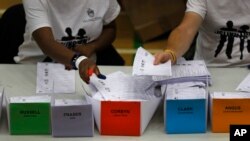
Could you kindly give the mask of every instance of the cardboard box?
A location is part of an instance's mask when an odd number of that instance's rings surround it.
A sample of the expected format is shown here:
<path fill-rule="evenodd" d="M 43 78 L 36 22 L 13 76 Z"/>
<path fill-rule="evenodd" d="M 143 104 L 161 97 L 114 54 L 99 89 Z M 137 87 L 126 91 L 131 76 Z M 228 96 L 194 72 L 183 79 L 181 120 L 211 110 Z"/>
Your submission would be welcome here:
<path fill-rule="evenodd" d="M 166 94 L 166 98 L 164 102 L 164 117 L 165 129 L 166 133 L 170 134 L 187 133 L 205 133 L 207 130 L 207 95 L 205 91 L 205 90 L 201 93 L 180 93 L 176 94 L 172 93 L 168 93 Z"/>
<path fill-rule="evenodd" d="M 7 101 L 7 113 L 8 117 L 9 129 L 10 134 L 15 135 L 19 135 L 40 134 L 50 134 L 51 129 L 50 126 L 50 106 L 51 100 L 49 96 L 27 96 L 23 97 L 10 97 Z"/>
<path fill-rule="evenodd" d="M 147 41 L 165 33 L 171 30 L 177 26 L 181 21 L 184 15 L 186 7 L 186 0 L 122 0 L 121 2 L 123 6 L 133 25 L 136 32 L 139 36 L 143 42 Z"/>
<path fill-rule="evenodd" d="M 94 134 L 94 121 L 92 107 L 91 103 L 87 103 L 89 102 L 82 100 L 84 99 L 57 99 L 52 102 L 52 107 L 51 112 L 52 110 L 51 116 L 52 132 L 52 136 L 57 137 L 68 137 L 73 136 L 71 137 L 84 136 L 93 136 Z"/>
<path fill-rule="evenodd" d="M 211 127 L 211 131 L 217 133 L 228 133 L 230 129 L 230 125 L 249 125 L 250 123 L 250 95 L 249 93 L 225 92 L 215 92 L 210 95 L 211 105 L 210 104 Z"/>
<path fill-rule="evenodd" d="M 152 117 L 158 106 L 161 100 L 161 97 L 146 101 L 102 101 L 94 99 L 92 97 L 86 96 L 91 100 L 93 107 L 95 121 L 101 135 L 111 135 L 132 136 L 138 136 L 142 135 L 144 131 Z"/>

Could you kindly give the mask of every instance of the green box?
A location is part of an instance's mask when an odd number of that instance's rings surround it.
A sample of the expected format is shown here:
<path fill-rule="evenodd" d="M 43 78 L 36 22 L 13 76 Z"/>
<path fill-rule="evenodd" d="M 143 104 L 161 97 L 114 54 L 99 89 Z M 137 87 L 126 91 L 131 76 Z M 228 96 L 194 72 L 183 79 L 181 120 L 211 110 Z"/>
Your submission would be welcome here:
<path fill-rule="evenodd" d="M 42 103 L 35 102 L 37 103 L 9 103 L 9 126 L 10 134 L 14 135 L 29 134 L 49 134 L 51 133 L 50 114 L 50 103 Z"/>

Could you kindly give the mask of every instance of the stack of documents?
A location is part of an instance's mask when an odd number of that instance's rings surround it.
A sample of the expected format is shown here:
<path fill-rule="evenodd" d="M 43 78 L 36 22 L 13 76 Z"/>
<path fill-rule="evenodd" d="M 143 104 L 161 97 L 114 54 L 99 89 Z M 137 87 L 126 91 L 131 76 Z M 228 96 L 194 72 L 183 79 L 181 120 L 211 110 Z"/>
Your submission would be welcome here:
<path fill-rule="evenodd" d="M 162 98 L 161 90 L 161 86 L 155 86 L 153 81 L 152 81 L 151 77 L 141 77 L 129 76 L 121 72 L 115 72 L 106 76 L 105 80 L 97 78 L 95 75 L 91 76 L 90 81 L 90 85 L 92 88 L 92 94 L 85 96 L 92 102 L 95 121 L 101 135 L 114 135 L 139 136 L 143 133 L 152 117 L 160 102 Z"/>
<path fill-rule="evenodd" d="M 75 71 L 73 71 L 65 70 L 65 66 L 61 64 L 55 63 L 38 63 L 37 66 L 37 76 L 36 93 L 48 94 L 59 93 L 75 93 Z"/>
<path fill-rule="evenodd" d="M 141 47 L 137 50 L 133 65 L 133 70 L 132 75 L 141 75 L 158 76 L 171 76 L 171 61 L 169 61 L 165 63 L 157 65 L 154 65 L 153 63 L 155 59 L 154 56 L 147 51 Z"/>
<path fill-rule="evenodd" d="M 164 117 L 165 129 L 166 133 L 172 134 L 173 133 L 202 133 L 206 132 L 207 128 L 207 93 L 206 88 L 204 83 L 198 82 L 186 82 L 182 83 L 170 84 L 167 86 L 164 104 Z"/>
<path fill-rule="evenodd" d="M 90 78 L 90 84 L 96 89 L 96 93 L 93 96 L 101 100 L 114 100 L 112 101 L 119 100 L 148 100 L 156 97 L 155 92 L 155 85 L 156 83 L 150 78 L 152 77 L 145 77 L 147 76 L 142 77 L 130 76 L 120 71 L 109 74 L 105 80 L 104 79 L 100 79 L 94 75 Z"/>
<path fill-rule="evenodd" d="M 164 76 L 166 77 L 160 76 L 153 76 L 153 80 L 158 82 L 162 84 L 176 83 L 181 82 L 195 81 L 199 81 L 203 82 L 207 84 L 211 84 L 211 76 L 208 70 L 204 61 L 202 60 L 194 60 L 190 61 L 181 61 L 177 63 L 178 64 L 172 66 L 172 76 Z"/>
<path fill-rule="evenodd" d="M 3 99 L 3 95 L 4 91 L 3 87 L 0 86 L 0 120 L 1 118 L 2 109 Z"/>
<path fill-rule="evenodd" d="M 10 134 L 14 135 L 29 134 L 49 134 L 51 133 L 50 122 L 50 109 L 51 97 L 45 95 L 43 96 L 25 96 L 11 97 L 7 99 L 7 110 L 9 130 Z"/>
<path fill-rule="evenodd" d="M 91 103 L 89 103 L 85 100 L 81 99 L 54 99 L 52 103 L 51 121 L 52 127 L 52 136 L 59 137 L 68 137 L 73 136 L 71 137 L 84 136 L 93 136 L 94 132 L 94 121 L 92 107 Z"/>
<path fill-rule="evenodd" d="M 210 106 L 211 124 L 211 128 L 212 132 L 222 133 L 229 132 L 230 126 L 231 125 L 249 125 L 250 123 L 250 93 L 236 92 L 213 92 L 215 93 L 211 93 L 210 98 Z"/>

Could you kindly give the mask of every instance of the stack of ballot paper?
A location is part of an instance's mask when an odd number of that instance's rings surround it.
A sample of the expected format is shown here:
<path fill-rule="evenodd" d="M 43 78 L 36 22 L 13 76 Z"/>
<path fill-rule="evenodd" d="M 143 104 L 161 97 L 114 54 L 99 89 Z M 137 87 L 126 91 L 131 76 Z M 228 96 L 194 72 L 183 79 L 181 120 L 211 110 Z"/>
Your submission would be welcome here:
<path fill-rule="evenodd" d="M 181 82 L 195 81 L 199 81 L 203 82 L 207 84 L 211 84 L 211 76 L 208 70 L 204 61 L 202 60 L 193 60 L 191 61 L 181 61 L 177 63 L 178 64 L 172 66 L 172 76 L 153 76 L 153 80 L 158 82 L 162 84 L 176 83 Z"/>
<path fill-rule="evenodd" d="M 0 120 L 1 118 L 2 109 L 3 99 L 3 95 L 4 91 L 3 87 L 0 86 Z"/>
<path fill-rule="evenodd" d="M 94 132 L 94 121 L 92 107 L 91 103 L 89 103 L 85 100 L 81 99 L 56 99 L 52 101 L 51 116 L 52 132 L 52 136 L 59 137 L 68 137 L 73 136 L 71 137 L 84 136 L 93 136 Z"/>
<path fill-rule="evenodd" d="M 250 72 L 245 79 L 240 83 L 236 89 L 237 91 L 250 92 Z"/>
<path fill-rule="evenodd" d="M 63 93 L 75 93 L 75 71 L 73 71 L 65 70 L 65 66 L 61 64 L 55 63 L 38 63 L 37 66 L 37 78 L 36 89 L 36 93 L 43 94 Z"/>
<path fill-rule="evenodd" d="M 185 83 L 181 83 L 171 84 L 167 85 L 164 104 L 164 117 L 165 129 L 166 133 L 170 134 L 183 133 L 202 133 L 206 132 L 207 128 L 207 95 L 208 97 L 205 83 L 199 82 L 183 82 Z"/>
<path fill-rule="evenodd" d="M 154 60 L 154 56 L 147 51 L 141 47 L 139 49 L 138 47 L 136 54 L 133 65 L 133 70 L 132 74 L 135 75 L 142 75 L 159 76 L 171 76 L 171 61 L 169 61 L 165 63 L 157 65 L 155 65 L 153 64 Z"/>
<path fill-rule="evenodd" d="M 92 94 L 87 96 L 92 103 L 93 107 L 95 121 L 99 130 L 100 134 L 105 135 L 117 135 L 138 136 L 142 135 L 149 122 L 158 106 L 162 98 L 160 86 L 154 86 L 154 82 L 150 78 L 146 77 L 139 77 L 129 76 L 121 72 L 115 72 L 107 76 L 105 80 L 99 79 L 94 75 L 91 76 L 90 81 L 90 85 L 92 88 Z"/>
<path fill-rule="evenodd" d="M 42 96 L 25 96 L 11 97 L 6 99 L 8 120 L 9 130 L 10 134 L 14 135 L 29 134 L 50 134 L 51 130 L 50 125 L 50 109 L 51 97 L 44 95 Z"/>
<path fill-rule="evenodd" d="M 211 126 L 211 131 L 213 132 L 222 133 L 229 132 L 230 126 L 231 125 L 249 125 L 250 123 L 250 93 L 236 92 L 213 92 L 215 93 L 211 93 L 210 98 L 210 106 Z"/>

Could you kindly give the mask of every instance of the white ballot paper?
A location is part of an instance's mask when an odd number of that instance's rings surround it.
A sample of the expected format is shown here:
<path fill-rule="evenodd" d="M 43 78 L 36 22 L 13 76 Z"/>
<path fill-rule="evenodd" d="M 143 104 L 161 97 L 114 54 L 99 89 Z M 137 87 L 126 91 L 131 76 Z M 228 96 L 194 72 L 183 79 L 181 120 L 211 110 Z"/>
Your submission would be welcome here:
<path fill-rule="evenodd" d="M 53 93 L 75 93 L 75 71 L 71 71 L 65 70 L 65 69 L 64 65 L 60 64 L 52 63 L 38 63 L 37 66 L 37 76 L 36 93 L 52 94 Z"/>
<path fill-rule="evenodd" d="M 96 97 L 97 99 L 108 100 L 149 100 L 150 98 L 159 97 L 162 95 L 160 93 L 158 97 L 155 89 L 158 88 L 154 85 L 157 84 L 153 81 L 152 81 L 151 77 L 144 76 L 144 77 L 140 76 L 140 77 L 133 76 L 129 76 L 125 74 L 122 72 L 118 71 L 108 75 L 107 76 L 106 80 L 100 79 L 94 75 L 93 74 L 90 78 L 90 85 L 94 86 L 97 90 L 93 97 Z M 160 86 L 159 88 L 159 93 L 160 91 Z"/>
<path fill-rule="evenodd" d="M 240 83 L 236 89 L 237 91 L 250 92 L 250 72 L 245 79 Z"/>
<path fill-rule="evenodd" d="M 140 75 L 161 76 L 171 76 L 171 61 L 169 61 L 165 63 L 157 65 L 155 65 L 153 64 L 154 60 L 154 56 L 147 51 L 141 47 L 139 49 L 138 47 L 136 54 L 133 65 L 133 70 L 132 75 Z"/>
<path fill-rule="evenodd" d="M 156 81 L 157 81 L 163 84 L 168 83 L 189 82 L 187 81 L 199 81 L 203 82 L 207 84 L 208 82 L 210 85 L 211 81 L 211 77 L 210 73 L 207 68 L 205 63 L 204 60 L 194 60 L 190 61 L 181 61 L 177 63 L 178 64 L 172 66 L 172 76 L 165 76 L 167 77 L 161 76 L 153 76 L 153 80 Z"/>
<path fill-rule="evenodd" d="M 185 82 L 183 83 L 179 83 L 171 84 L 167 85 L 166 94 L 167 94 L 166 99 L 176 99 L 205 99 L 206 97 L 206 85 L 204 83 L 200 82 Z"/>

